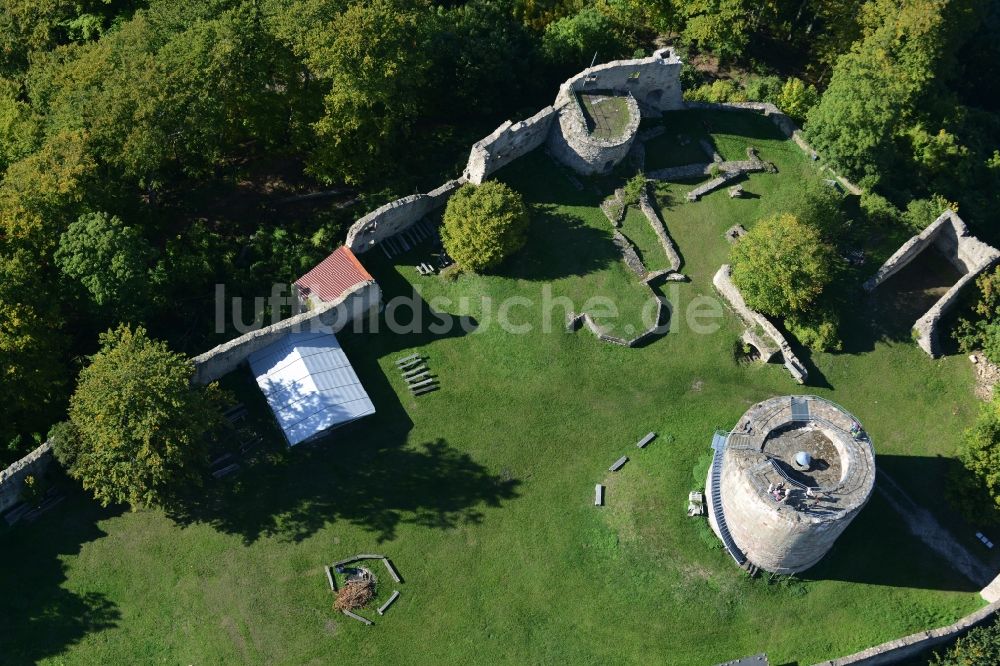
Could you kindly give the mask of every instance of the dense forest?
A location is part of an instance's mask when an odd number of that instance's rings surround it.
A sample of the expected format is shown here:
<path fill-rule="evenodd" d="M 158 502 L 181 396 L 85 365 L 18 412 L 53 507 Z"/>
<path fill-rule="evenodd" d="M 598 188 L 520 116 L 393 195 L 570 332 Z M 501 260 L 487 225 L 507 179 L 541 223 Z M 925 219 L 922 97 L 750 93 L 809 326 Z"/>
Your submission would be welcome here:
<path fill-rule="evenodd" d="M 633 0 L 477 0 L 436 4 L 414 0 L 0 0 L 0 392 L 0 462 L 6 464 L 34 446 L 63 415 L 77 376 L 103 333 L 121 323 L 142 324 L 173 348 L 192 355 L 219 341 L 212 329 L 214 284 L 226 283 L 229 296 L 269 294 L 272 282 L 289 282 L 339 244 L 350 221 L 376 205 L 458 174 L 470 144 L 507 118 L 518 119 L 551 102 L 559 82 L 592 62 L 644 54 L 667 42 L 682 53 L 686 96 L 711 101 L 773 101 L 803 122 L 808 138 L 824 158 L 868 190 L 862 201 L 865 218 L 921 225 L 950 203 L 985 239 L 996 240 L 1000 190 L 1000 0 L 703 0 L 644 2 Z"/>

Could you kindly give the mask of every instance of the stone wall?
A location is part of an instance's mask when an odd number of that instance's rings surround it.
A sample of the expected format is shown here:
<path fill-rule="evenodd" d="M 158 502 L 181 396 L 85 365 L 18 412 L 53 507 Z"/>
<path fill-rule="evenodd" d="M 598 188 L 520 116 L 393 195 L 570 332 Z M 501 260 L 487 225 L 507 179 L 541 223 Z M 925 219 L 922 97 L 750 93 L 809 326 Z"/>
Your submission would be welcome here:
<path fill-rule="evenodd" d="M 452 193 L 462 185 L 464 181 L 460 179 L 448 181 L 443 185 L 427 193 L 407 196 L 384 205 L 358 219 L 349 229 L 345 243 L 354 253 L 360 254 L 370 249 L 383 240 L 404 230 L 421 219 L 431 211 L 445 204 Z"/>
<path fill-rule="evenodd" d="M 951 210 L 946 210 L 928 227 L 905 242 L 864 285 L 865 290 L 870 292 L 909 264 L 928 248 L 934 245 L 963 275 L 914 325 L 918 345 L 931 356 L 939 356 L 942 352 L 939 337 L 938 323 L 958 300 L 962 292 L 977 276 L 997 263 L 1000 258 L 1000 251 L 972 236 L 963 220 Z"/>
<path fill-rule="evenodd" d="M 529 118 L 516 123 L 508 121 L 472 146 L 467 164 L 461 177 L 425 194 L 410 195 L 389 203 L 363 216 L 350 227 L 345 244 L 356 254 L 364 253 L 385 239 L 399 233 L 445 203 L 452 193 L 465 182 L 480 184 L 495 171 L 544 144 L 552 137 L 561 136 L 560 122 L 554 122 L 558 114 L 555 106 L 547 106 Z M 569 99 L 566 95 L 576 90 L 612 90 L 634 96 L 631 108 L 635 127 L 630 126 L 626 141 L 614 140 L 605 145 L 584 143 L 598 155 L 593 162 L 604 168 L 609 160 L 617 163 L 628 154 L 641 113 L 656 115 L 666 110 L 683 108 L 679 78 L 681 63 L 671 49 L 662 49 L 649 58 L 615 61 L 586 69 L 562 84 L 557 99 Z M 569 150 L 564 140 L 560 150 Z M 586 173 L 593 173 L 594 169 L 587 167 Z M 570 152 L 563 155 L 571 160 Z"/>
<path fill-rule="evenodd" d="M 693 102 L 689 101 L 684 103 L 683 108 L 688 109 L 750 111 L 761 113 L 766 117 L 787 137 L 797 144 L 804 153 L 814 160 L 819 159 L 817 153 L 807 142 L 802 131 L 797 126 L 793 120 L 773 104 L 760 102 L 723 103 Z M 844 177 L 831 171 L 831 174 L 846 190 L 855 195 L 861 195 L 862 189 Z"/>
<path fill-rule="evenodd" d="M 339 299 L 325 303 L 319 307 L 243 335 L 220 345 L 194 358 L 195 372 L 193 382 L 207 385 L 234 370 L 251 354 L 291 332 L 326 330 L 335 332 L 379 305 L 382 292 L 373 280 L 356 286 L 342 295 Z"/>
<path fill-rule="evenodd" d="M 984 624 L 993 619 L 1000 608 L 1000 602 L 994 602 L 962 618 L 951 625 L 917 633 L 872 647 L 851 655 L 822 662 L 814 666 L 875 666 L 887 664 L 895 664 L 918 656 L 923 652 L 951 641 L 963 635 L 974 627 Z"/>
<path fill-rule="evenodd" d="M 500 168 L 535 149 L 544 143 L 550 132 L 556 112 L 552 106 L 547 106 L 530 118 L 513 124 L 507 121 L 486 137 L 475 143 L 472 147 L 463 178 L 475 184 L 481 184 L 487 177 Z"/>
<path fill-rule="evenodd" d="M 12 464 L 0 473 L 0 513 L 4 512 L 20 502 L 24 479 L 29 475 L 39 477 L 43 475 L 53 459 L 51 443 L 45 442 L 27 455 Z"/>
<path fill-rule="evenodd" d="M 669 303 L 662 297 L 651 291 L 657 303 L 656 321 L 650 328 L 629 340 L 608 334 L 594 320 L 589 313 L 578 314 L 570 312 L 567 317 L 567 330 L 573 332 L 584 326 L 600 341 L 631 348 L 639 347 L 649 342 L 656 337 L 667 333 L 671 310 Z"/>
<path fill-rule="evenodd" d="M 621 135 L 611 139 L 599 139 L 592 135 L 588 127 L 575 92 L 570 88 L 562 87 L 556 102 L 558 113 L 558 123 L 550 133 L 547 146 L 555 158 L 578 173 L 586 175 L 609 172 L 628 155 L 636 135 L 641 118 L 637 101 L 630 95 L 625 98 L 629 114 L 629 122 Z"/>
<path fill-rule="evenodd" d="M 656 116 L 665 111 L 683 109 L 684 105 L 679 75 L 683 64 L 670 47 L 656 51 L 651 57 L 637 59 L 613 61 L 585 69 L 562 84 L 556 100 L 567 99 L 570 92 L 581 92 L 607 90 L 627 92 L 635 98 L 644 115 Z"/>
<path fill-rule="evenodd" d="M 667 233 L 664 223 L 651 203 L 651 198 L 649 194 L 649 186 L 648 181 L 640 194 L 639 207 L 657 236 L 670 264 L 668 269 L 674 272 L 679 271 L 681 264 L 681 258 L 674 243 Z"/>
<path fill-rule="evenodd" d="M 741 294 L 731 280 L 731 267 L 727 264 L 720 267 L 713 279 L 713 284 L 717 290 L 730 304 L 739 317 L 752 329 L 759 329 L 776 344 L 782 355 L 785 367 L 799 384 L 804 384 L 808 378 L 808 371 L 799 359 L 795 355 L 783 334 L 763 315 L 750 309 L 746 304 Z"/>

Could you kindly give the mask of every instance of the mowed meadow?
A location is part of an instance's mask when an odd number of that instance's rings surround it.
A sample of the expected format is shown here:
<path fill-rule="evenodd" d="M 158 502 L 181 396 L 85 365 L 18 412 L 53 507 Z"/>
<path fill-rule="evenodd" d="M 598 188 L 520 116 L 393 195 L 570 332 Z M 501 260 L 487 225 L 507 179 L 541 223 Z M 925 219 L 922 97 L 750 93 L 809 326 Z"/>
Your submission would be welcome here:
<path fill-rule="evenodd" d="M 655 188 L 663 218 L 682 255 L 688 282 L 657 287 L 673 306 L 670 331 L 643 348 L 629 349 L 599 342 L 587 330 L 565 331 L 567 307 L 579 312 L 594 295 L 612 300 L 619 312 L 600 321 L 616 333 L 639 329 L 649 294 L 622 262 L 599 204 L 617 182 L 612 178 L 586 180 L 582 190 L 539 150 L 497 174 L 525 197 L 533 214 L 528 246 L 491 275 L 419 276 L 413 266 L 429 257 L 428 245 L 389 261 L 378 249 L 361 257 L 390 300 L 418 291 L 421 299 L 409 315 L 440 322 L 442 315 L 465 318 L 448 331 L 342 331 L 338 336 L 376 407 L 376 415 L 334 431 L 320 442 L 285 450 L 249 373 L 241 370 L 223 381 L 250 409 L 252 422 L 270 444 L 254 465 L 220 481 L 207 481 L 203 494 L 183 512 L 104 510 L 78 495 L 35 522 L 0 535 L 5 620 L 0 626 L 3 663 L 257 663 L 284 664 L 365 663 L 658 663 L 704 665 L 766 651 L 774 664 L 810 664 L 955 619 L 983 605 L 977 588 L 910 534 L 878 492 L 820 565 L 797 578 L 747 578 L 709 534 L 704 519 L 685 516 L 687 493 L 704 482 L 695 472 L 717 428 L 730 428 L 750 405 L 773 395 L 808 392 L 832 399 L 856 414 L 874 439 L 878 465 L 966 540 L 969 536 L 936 499 L 964 429 L 975 417 L 970 363 L 959 355 L 931 360 L 910 341 L 906 327 L 888 327 L 871 314 L 881 311 L 860 295 L 840 354 L 808 354 L 811 385 L 798 387 L 779 363 L 763 366 L 737 360 L 738 319 L 719 303 L 710 279 L 729 254 L 723 231 L 739 222 L 748 228 L 805 179 L 820 178 L 814 166 L 765 119 L 749 114 L 667 114 L 667 133 L 647 144 L 647 169 L 704 159 L 683 153 L 708 136 L 725 159 L 741 159 L 750 144 L 778 166 L 778 174 L 752 174 L 741 184 L 754 198 L 730 199 L 723 188 L 692 204 L 683 200 L 690 183 L 662 183 Z M 382 571 L 378 582 L 400 590 L 400 600 L 370 628 L 333 611 L 323 565 L 366 551 L 391 556 L 405 582 L 395 586 Z M 425 356 L 442 389 L 412 398 L 394 361 L 415 351 Z M 656 239 L 631 212 L 624 229 L 646 257 L 658 257 Z M 607 485 L 605 507 L 593 506 L 594 484 Z M 499 308 L 519 296 L 504 316 L 519 332 L 500 325 Z M 634 444 L 650 430 L 659 436 L 642 451 Z M 616 474 L 607 467 L 623 454 L 631 460 Z M 857 275 L 877 269 L 877 253 Z"/>

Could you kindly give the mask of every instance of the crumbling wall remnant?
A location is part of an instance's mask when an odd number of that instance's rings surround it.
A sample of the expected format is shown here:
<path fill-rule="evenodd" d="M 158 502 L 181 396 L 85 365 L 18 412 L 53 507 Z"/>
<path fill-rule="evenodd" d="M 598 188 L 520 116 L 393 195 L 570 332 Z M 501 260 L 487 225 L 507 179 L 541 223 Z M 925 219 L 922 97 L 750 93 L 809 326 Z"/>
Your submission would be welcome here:
<path fill-rule="evenodd" d="M 966 224 L 955 212 L 949 209 L 944 211 L 931 225 L 905 242 L 863 286 L 870 293 L 932 246 L 943 254 L 962 275 L 958 281 L 922 316 L 913 324 L 917 343 L 929 356 L 936 357 L 942 353 L 939 337 L 939 322 L 957 301 L 963 289 L 979 275 L 1000 260 L 1000 251 L 971 235 Z"/>

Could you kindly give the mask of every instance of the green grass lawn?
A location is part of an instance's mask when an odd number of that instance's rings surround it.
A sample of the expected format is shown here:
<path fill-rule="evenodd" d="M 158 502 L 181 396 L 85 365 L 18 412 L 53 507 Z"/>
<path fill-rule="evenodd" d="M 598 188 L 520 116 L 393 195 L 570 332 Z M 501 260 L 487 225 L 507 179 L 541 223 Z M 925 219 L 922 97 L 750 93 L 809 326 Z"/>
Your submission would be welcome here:
<path fill-rule="evenodd" d="M 627 103 L 624 97 L 603 94 L 588 94 L 580 93 L 577 97 L 581 104 L 588 129 L 595 138 L 602 139 L 614 139 L 622 136 L 629 122 L 630 115 Z"/>
<path fill-rule="evenodd" d="M 4 663 L 445 663 L 659 663 L 705 665 L 766 650 L 774 664 L 810 664 L 954 619 L 982 605 L 977 589 L 914 539 L 877 493 L 819 566 L 795 580 L 748 579 L 706 533 L 704 521 L 685 517 L 687 492 L 704 482 L 691 471 L 708 450 L 713 430 L 731 427 L 748 406 L 769 396 L 806 391 L 834 399 L 859 417 L 874 439 L 878 463 L 924 505 L 943 516 L 940 485 L 962 433 L 975 416 L 970 365 L 961 356 L 931 360 L 909 340 L 876 324 L 862 299 L 840 354 L 802 354 L 813 367 L 814 386 L 798 387 L 780 365 L 754 366 L 733 360 L 740 324 L 725 310 L 712 333 L 697 333 L 687 323 L 689 305 L 715 298 L 710 279 L 729 251 L 721 233 L 736 221 L 750 226 L 779 191 L 816 176 L 810 165 L 761 118 L 710 113 L 714 141 L 727 158 L 752 142 L 781 173 L 752 175 L 743 187 L 761 198 L 731 201 L 722 190 L 694 203 L 681 203 L 688 184 L 664 184 L 657 191 L 668 229 L 679 246 L 691 282 L 663 288 L 674 307 L 672 331 L 643 349 L 625 349 L 563 330 L 566 303 L 556 304 L 545 331 L 545 293 L 578 304 L 593 295 L 614 297 L 621 313 L 616 328 L 633 324 L 647 294 L 622 267 L 598 204 L 608 190 L 589 185 L 581 193 L 539 152 L 502 171 L 500 177 L 523 192 L 532 209 L 531 243 L 494 276 L 464 276 L 455 282 L 415 274 L 422 248 L 390 263 L 378 250 L 363 257 L 388 300 L 419 287 L 421 317 L 466 316 L 476 325 L 446 333 L 342 332 L 339 337 L 377 408 L 377 415 L 335 431 L 320 443 L 283 450 L 249 373 L 233 373 L 225 382 L 247 405 L 271 445 L 258 464 L 207 488 L 184 515 L 100 510 L 78 496 L 36 522 L 0 536 L 5 621 L 0 627 Z M 371 628 L 334 613 L 322 565 L 361 552 L 386 553 L 405 579 L 397 604 Z M 393 360 L 420 350 L 442 389 L 417 399 L 410 396 Z M 530 331 L 512 335 L 496 324 L 496 306 L 513 295 L 528 299 L 508 313 L 514 324 L 531 324 Z M 607 484 L 606 507 L 593 507 L 594 483 Z M 661 436 L 642 451 L 634 443 L 651 430 Z M 622 454 L 632 459 L 619 473 L 606 470 Z M 965 540 L 964 525 L 947 522 Z"/>

